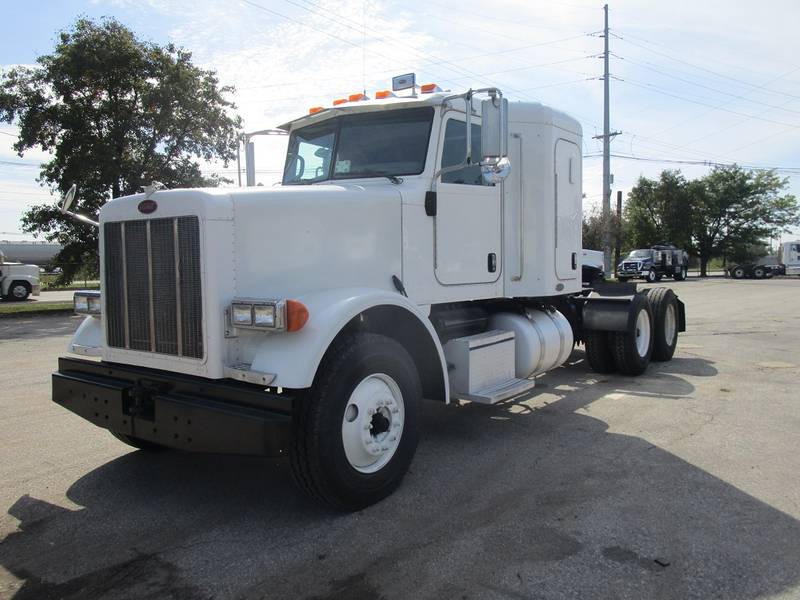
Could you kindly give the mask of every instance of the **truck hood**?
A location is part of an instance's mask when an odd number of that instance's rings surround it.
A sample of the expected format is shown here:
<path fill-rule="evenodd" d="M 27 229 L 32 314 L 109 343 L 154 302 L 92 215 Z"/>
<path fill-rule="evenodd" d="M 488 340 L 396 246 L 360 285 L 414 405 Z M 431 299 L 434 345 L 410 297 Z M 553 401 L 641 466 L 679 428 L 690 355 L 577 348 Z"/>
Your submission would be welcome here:
<path fill-rule="evenodd" d="M 101 209 L 100 222 L 169 218 L 196 214 L 203 225 L 205 268 L 221 272 L 207 278 L 227 287 L 223 295 L 260 298 L 295 297 L 305 292 L 351 286 L 393 289 L 392 274 L 401 277 L 401 190 L 395 184 L 371 181 L 365 184 L 347 183 L 245 188 L 210 188 L 161 190 L 150 195 L 138 194 L 110 201 Z M 155 210 L 147 215 L 140 212 L 139 205 L 146 199 L 155 201 Z"/>

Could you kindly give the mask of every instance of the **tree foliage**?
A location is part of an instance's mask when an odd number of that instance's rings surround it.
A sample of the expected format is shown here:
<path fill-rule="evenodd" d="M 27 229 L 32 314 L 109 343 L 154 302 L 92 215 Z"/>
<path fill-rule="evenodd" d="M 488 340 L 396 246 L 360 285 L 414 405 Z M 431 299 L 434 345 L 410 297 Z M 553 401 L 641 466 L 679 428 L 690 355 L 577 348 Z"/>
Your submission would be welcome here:
<path fill-rule="evenodd" d="M 774 171 L 751 171 L 733 165 L 715 168 L 706 176 L 689 182 L 677 171 L 663 171 L 657 181 L 642 177 L 631 191 L 625 209 L 626 227 L 629 247 L 648 247 L 660 240 L 669 240 L 695 254 L 700 260 L 701 275 L 705 275 L 710 258 L 719 257 L 741 260 L 745 257 L 753 257 L 754 249 L 765 246 L 765 240 L 794 225 L 800 224 L 800 212 L 795 197 L 785 193 L 789 181 L 777 176 Z"/>
<path fill-rule="evenodd" d="M 750 171 L 734 165 L 730 167 L 712 169 L 711 173 L 693 185 L 693 228 L 694 248 L 700 259 L 702 276 L 706 274 L 706 267 L 709 259 L 716 256 L 746 256 L 749 248 L 763 243 L 765 239 L 786 230 L 790 226 L 800 224 L 800 212 L 794 195 L 782 194 L 788 185 L 788 179 L 782 179 L 772 171 Z"/>
<path fill-rule="evenodd" d="M 630 236 L 628 242 L 632 247 L 647 248 L 660 241 L 668 240 L 683 248 L 689 248 L 691 244 L 691 220 L 692 216 L 690 186 L 680 172 L 667 170 L 662 172 L 658 180 L 652 180 L 641 177 L 629 194 L 625 209 L 625 216 Z"/>
<path fill-rule="evenodd" d="M 69 31 L 62 32 L 52 54 L 39 57 L 36 66 L 12 68 L 0 78 L 0 120 L 18 124 L 19 136 L 14 147 L 20 156 L 34 146 L 51 153 L 53 158 L 43 165 L 38 181 L 61 195 L 75 182 L 78 186 L 81 212 L 96 214 L 107 200 L 139 191 L 142 186 L 156 180 L 170 187 L 199 187 L 219 184 L 217 177 L 204 177 L 196 159 L 219 160 L 226 164 L 235 157 L 237 131 L 242 121 L 231 112 L 236 108 L 225 96 L 233 89 L 220 84 L 214 72 L 192 65 L 190 53 L 172 45 L 160 46 L 137 39 L 134 33 L 113 18 L 95 22 L 80 18 Z M 97 232 L 62 215 L 54 205 L 43 205 L 31 207 L 22 218 L 24 231 L 44 234 L 48 240 L 61 242 L 65 248 L 56 260 L 64 265 L 64 279 L 70 279 L 82 262 L 96 261 Z"/>

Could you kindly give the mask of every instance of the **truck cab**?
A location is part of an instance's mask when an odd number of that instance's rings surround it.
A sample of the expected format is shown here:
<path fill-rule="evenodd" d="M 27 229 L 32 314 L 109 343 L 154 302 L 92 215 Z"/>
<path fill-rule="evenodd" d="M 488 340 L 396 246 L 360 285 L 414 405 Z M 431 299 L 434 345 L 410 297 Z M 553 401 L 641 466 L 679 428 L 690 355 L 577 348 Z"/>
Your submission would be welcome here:
<path fill-rule="evenodd" d="M 644 249 L 634 249 L 623 259 L 617 267 L 617 280 L 624 282 L 634 278 L 641 278 L 651 282 L 660 281 L 663 276 L 670 277 L 677 281 L 683 281 L 688 275 L 688 254 L 669 242 L 661 242 L 652 247 Z"/>
<path fill-rule="evenodd" d="M 39 267 L 35 265 L 28 265 L 15 262 L 7 262 L 2 251 L 0 251 L 0 297 L 6 301 L 25 301 L 30 295 L 39 296 L 40 290 Z"/>
<path fill-rule="evenodd" d="M 282 184 L 272 187 L 157 190 L 109 201 L 100 211 L 101 292 L 76 293 L 76 311 L 88 315 L 71 342 L 70 351 L 85 358 L 63 357 L 53 380 L 53 400 L 137 447 L 289 456 L 296 481 L 309 494 L 340 509 L 357 509 L 385 497 L 400 483 L 417 446 L 421 401 L 497 403 L 528 393 L 535 385 L 535 376 L 565 363 L 576 342 L 586 343 L 590 362 L 596 370 L 640 374 L 653 357 L 670 358 L 684 323 L 683 306 L 673 293 L 652 301 L 629 285 L 609 294 L 581 287 L 581 129 L 578 122 L 560 111 L 534 103 L 508 103 L 496 87 L 453 94 L 432 85 L 376 92 L 376 100 L 356 94 L 279 126 L 289 135 Z"/>
<path fill-rule="evenodd" d="M 783 274 L 788 275 L 800 275 L 800 241 L 790 241 L 781 243 L 779 254 L 779 260 L 783 267 Z"/>

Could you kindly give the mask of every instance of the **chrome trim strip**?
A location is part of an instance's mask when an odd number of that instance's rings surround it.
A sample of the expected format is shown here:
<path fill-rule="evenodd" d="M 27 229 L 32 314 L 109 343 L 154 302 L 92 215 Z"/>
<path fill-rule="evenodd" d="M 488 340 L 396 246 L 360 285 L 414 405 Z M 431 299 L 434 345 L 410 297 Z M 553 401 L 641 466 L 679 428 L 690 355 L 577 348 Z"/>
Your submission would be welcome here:
<path fill-rule="evenodd" d="M 120 227 L 121 231 L 121 245 L 123 288 L 123 303 L 124 325 L 124 346 L 126 349 L 130 349 L 129 314 L 128 307 L 128 288 L 127 265 L 126 238 L 126 229 L 125 222 L 122 222 Z"/>
<path fill-rule="evenodd" d="M 151 352 L 156 352 L 155 320 L 155 316 L 153 296 L 153 274 L 152 255 L 151 232 L 151 221 L 147 219 L 146 224 L 147 265 L 148 263 L 148 291 L 149 313 L 149 327 Z"/>
<path fill-rule="evenodd" d="M 182 316 L 181 293 L 180 266 L 180 252 L 178 219 L 176 217 L 173 221 L 174 253 L 175 283 L 176 305 L 176 322 L 177 352 L 178 356 L 183 356 L 182 335 Z"/>

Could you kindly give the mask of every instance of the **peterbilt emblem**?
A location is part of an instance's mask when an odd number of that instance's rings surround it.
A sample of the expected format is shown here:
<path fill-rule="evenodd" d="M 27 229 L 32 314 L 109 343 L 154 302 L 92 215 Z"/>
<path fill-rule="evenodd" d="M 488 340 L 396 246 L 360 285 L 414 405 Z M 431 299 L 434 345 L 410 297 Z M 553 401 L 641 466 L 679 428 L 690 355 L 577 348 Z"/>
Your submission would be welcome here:
<path fill-rule="evenodd" d="M 156 211 L 158 206 L 156 201 L 151 199 L 146 199 L 141 201 L 138 205 L 138 209 L 140 213 L 146 214 L 150 214 Z"/>

